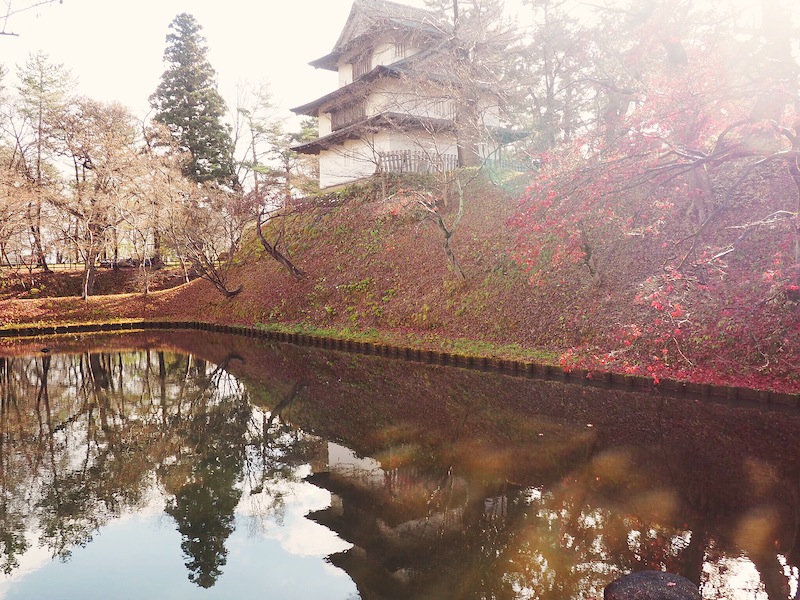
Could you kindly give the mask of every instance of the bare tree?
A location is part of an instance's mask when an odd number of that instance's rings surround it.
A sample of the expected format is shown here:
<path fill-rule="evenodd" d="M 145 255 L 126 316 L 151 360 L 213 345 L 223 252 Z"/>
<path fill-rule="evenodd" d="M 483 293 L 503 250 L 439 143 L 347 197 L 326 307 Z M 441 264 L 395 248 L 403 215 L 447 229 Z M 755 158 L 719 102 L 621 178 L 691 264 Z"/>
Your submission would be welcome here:
<path fill-rule="evenodd" d="M 13 152 L 5 150 L 0 155 L 0 200 L 0 272 L 5 267 L 14 267 L 22 261 L 27 234 L 27 226 L 24 218 L 25 210 L 25 200 L 21 192 L 24 188 L 25 177 L 16 167 L 17 163 L 13 159 Z M 16 257 L 12 263 L 11 256 Z"/>
<path fill-rule="evenodd" d="M 296 190 L 308 191 L 309 186 L 296 152 L 291 150 L 290 145 L 301 139 L 307 129 L 298 134 L 286 134 L 278 117 L 265 83 L 250 93 L 245 89 L 241 90 L 236 113 L 235 142 L 242 150 L 243 158 L 238 161 L 238 178 L 249 190 L 245 195 L 246 202 L 256 208 L 256 232 L 265 251 L 294 277 L 302 277 L 305 273 L 293 263 L 287 252 L 281 249 L 284 231 L 282 219 L 290 209 Z M 271 222 L 274 226 L 270 228 L 276 234 L 269 239 L 264 226 Z"/>
<path fill-rule="evenodd" d="M 50 184 L 54 182 L 53 173 L 48 161 L 52 156 L 52 134 L 50 130 L 50 120 L 65 109 L 65 98 L 74 84 L 69 71 L 60 64 L 51 63 L 46 55 L 38 53 L 31 55 L 23 68 L 19 70 L 18 102 L 15 114 L 19 119 L 11 122 L 20 162 L 24 167 L 31 191 L 26 209 L 26 214 L 36 261 L 45 271 L 49 271 L 43 239 L 42 228 L 43 207 L 51 194 Z"/>
<path fill-rule="evenodd" d="M 68 109 L 53 119 L 53 134 L 58 141 L 57 151 L 70 161 L 73 177 L 71 194 L 52 198 L 51 202 L 76 219 L 79 226 L 74 240 L 80 251 L 84 266 L 82 297 L 86 298 L 93 293 L 98 258 L 106 245 L 113 230 L 121 222 L 119 206 L 130 196 L 138 159 L 135 122 L 128 111 L 117 104 L 105 104 L 84 98 L 76 98 Z"/>
<path fill-rule="evenodd" d="M 23 12 L 31 10 L 39 7 L 56 3 L 62 4 L 64 0 L 44 0 L 21 2 L 14 3 L 10 0 L 5 0 L 5 13 L 0 16 L 0 35 L 11 36 L 17 36 L 18 34 L 8 30 L 9 24 L 9 20 L 14 16 Z"/>
<path fill-rule="evenodd" d="M 231 298 L 241 292 L 242 285 L 232 289 L 229 282 L 231 270 L 235 263 L 236 255 L 241 246 L 242 236 L 248 224 L 253 222 L 256 213 L 249 199 L 242 194 L 225 190 L 213 184 L 196 184 L 188 189 L 188 193 L 179 199 L 180 203 L 174 211 L 174 235 L 180 251 L 184 253 L 198 274 L 212 283 L 217 290 L 227 298 Z"/>

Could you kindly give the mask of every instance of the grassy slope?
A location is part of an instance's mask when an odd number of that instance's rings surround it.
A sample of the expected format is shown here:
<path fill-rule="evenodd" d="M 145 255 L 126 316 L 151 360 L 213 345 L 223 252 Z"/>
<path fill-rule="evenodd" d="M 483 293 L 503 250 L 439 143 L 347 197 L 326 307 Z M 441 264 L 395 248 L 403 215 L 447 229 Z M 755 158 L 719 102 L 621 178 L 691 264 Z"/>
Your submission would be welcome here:
<path fill-rule="evenodd" d="M 683 338 L 660 343 L 659 329 L 671 325 L 648 303 L 635 300 L 647 289 L 647 278 L 658 273 L 662 261 L 658 243 L 643 237 L 615 243 L 613 256 L 606 260 L 603 283 L 597 286 L 578 264 L 549 286 L 531 286 L 528 275 L 513 260 L 518 232 L 507 225 L 518 204 L 514 196 L 484 182 L 471 187 L 464 217 L 453 238 L 453 247 L 468 278 L 460 282 L 446 264 L 440 231 L 414 207 L 361 196 L 342 203 L 304 211 L 285 220 L 287 242 L 294 262 L 308 273 L 304 279 L 294 279 L 262 250 L 257 240 L 251 240 L 241 254 L 240 263 L 232 275 L 231 288 L 243 282 L 243 291 L 232 299 L 225 299 L 203 280 L 155 294 L 96 297 L 86 303 L 70 298 L 0 302 L 0 325 L 28 322 L 85 321 L 138 317 L 298 327 L 465 352 L 535 358 L 532 349 L 543 350 L 537 357 L 555 361 L 571 348 L 584 364 L 614 370 L 791 391 L 800 391 L 796 359 L 800 350 L 800 318 L 796 306 L 767 306 L 740 319 L 729 318 L 732 294 L 750 304 L 754 298 L 737 290 L 741 277 L 720 289 L 681 296 L 682 307 L 693 316 L 683 326 Z M 772 327 L 770 320 L 779 324 L 779 343 L 742 352 L 741 341 L 748 331 Z M 747 253 L 743 271 L 757 274 L 764 266 Z M 635 326 L 648 333 L 631 342 L 623 333 Z M 657 353 L 656 371 L 646 369 Z M 451 219 L 455 207 L 452 202 L 445 211 Z M 721 320 L 729 319 L 735 326 L 720 327 Z"/>

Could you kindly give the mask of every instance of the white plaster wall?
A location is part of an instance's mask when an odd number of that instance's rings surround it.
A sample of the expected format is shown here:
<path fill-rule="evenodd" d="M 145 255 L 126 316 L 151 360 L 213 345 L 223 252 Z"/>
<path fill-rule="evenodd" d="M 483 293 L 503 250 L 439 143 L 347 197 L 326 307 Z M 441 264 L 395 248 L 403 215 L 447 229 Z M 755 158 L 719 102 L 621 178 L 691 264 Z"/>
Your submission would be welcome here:
<path fill-rule="evenodd" d="M 383 91 L 386 86 L 386 80 L 378 80 L 373 85 L 365 102 L 365 108 L 367 116 L 373 116 L 385 111 L 386 97 L 384 91 Z"/>
<path fill-rule="evenodd" d="M 432 157 L 439 155 L 456 153 L 455 139 L 453 135 L 445 133 L 430 134 L 426 131 L 402 131 L 386 132 L 375 136 L 377 141 L 376 146 L 381 152 L 394 151 L 405 151 L 422 152 Z"/>
<path fill-rule="evenodd" d="M 485 100 L 481 105 L 483 124 L 487 127 L 501 127 L 503 123 L 501 117 L 500 108 L 498 104 L 489 100 Z"/>
<path fill-rule="evenodd" d="M 352 83 L 352 65 L 348 62 L 343 59 L 341 59 L 338 65 L 338 86 L 343 87 Z"/>
<path fill-rule="evenodd" d="M 379 65 L 389 65 L 414 55 L 421 51 L 421 49 L 412 45 L 406 41 L 405 46 L 405 53 L 401 56 L 397 56 L 395 48 L 396 44 L 404 42 L 399 42 L 389 35 L 385 35 L 378 39 L 374 46 L 372 63 L 373 67 Z"/>
<path fill-rule="evenodd" d="M 389 65 L 403 59 L 419 53 L 421 49 L 407 44 L 405 50 L 404 56 L 396 56 L 394 39 L 385 36 L 377 41 L 372 51 L 371 58 L 371 68 L 381 65 Z M 350 53 L 340 58 L 338 65 L 338 86 L 341 87 L 348 85 L 353 82 L 353 75 L 352 62 L 356 57 L 358 53 Z"/>
<path fill-rule="evenodd" d="M 325 188 L 345 183 L 370 176 L 376 172 L 377 156 L 373 144 L 360 140 L 346 140 L 343 145 L 333 149 L 320 152 L 320 188 Z"/>
<path fill-rule="evenodd" d="M 406 50 L 406 58 L 407 58 L 416 54 L 422 51 L 422 49 L 421 48 L 413 47 L 408 47 L 407 45 Z"/>
<path fill-rule="evenodd" d="M 321 150 L 319 156 L 319 180 L 320 188 L 323 189 L 348 181 L 343 158 L 338 150 Z"/>
<path fill-rule="evenodd" d="M 331 133 L 332 131 L 331 116 L 329 112 L 318 112 L 318 137 L 322 137 Z"/>
<path fill-rule="evenodd" d="M 448 107 L 452 108 L 452 102 L 435 95 L 435 89 L 428 92 L 423 90 L 409 91 L 406 83 L 396 79 L 384 79 L 375 83 L 371 94 L 367 100 L 367 115 L 374 115 L 383 112 L 395 112 L 424 117 L 439 118 L 448 118 Z"/>
<path fill-rule="evenodd" d="M 368 100 L 368 111 L 372 114 L 377 114 L 388 111 L 399 112 L 405 112 L 399 108 L 402 103 L 397 95 L 404 89 L 400 86 L 400 82 L 394 79 L 382 79 L 374 83 L 372 90 L 372 94 Z"/>
<path fill-rule="evenodd" d="M 374 135 L 368 140 L 348 140 L 340 147 L 336 149 L 321 151 L 319 156 L 320 168 L 320 185 L 321 189 L 343 184 L 373 175 L 376 171 L 379 153 L 384 152 L 409 150 L 410 151 L 427 153 L 432 159 L 440 155 L 457 153 L 455 138 L 450 134 L 439 134 L 432 136 L 422 132 L 415 136 L 410 132 L 386 131 Z"/>
<path fill-rule="evenodd" d="M 395 44 L 389 40 L 383 40 L 375 46 L 373 53 L 372 62 L 373 66 L 382 65 L 389 65 L 396 60 L 394 56 L 395 50 Z"/>
<path fill-rule="evenodd" d="M 452 118 L 454 111 L 454 102 L 446 98 L 445 91 L 433 86 L 420 87 L 409 91 L 407 82 L 396 79 L 385 79 L 375 83 L 367 104 L 368 115 L 372 115 L 387 111 L 409 114 L 422 117 L 437 118 Z M 481 118 L 484 126 L 489 127 L 502 127 L 501 110 L 496 100 L 487 96 L 480 103 Z"/>

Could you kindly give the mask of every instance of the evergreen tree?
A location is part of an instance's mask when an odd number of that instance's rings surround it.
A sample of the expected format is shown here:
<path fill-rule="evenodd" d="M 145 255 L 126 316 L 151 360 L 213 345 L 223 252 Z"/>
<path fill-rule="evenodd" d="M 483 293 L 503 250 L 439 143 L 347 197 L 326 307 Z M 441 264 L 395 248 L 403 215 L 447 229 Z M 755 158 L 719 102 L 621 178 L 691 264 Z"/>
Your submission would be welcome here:
<path fill-rule="evenodd" d="M 214 181 L 227 185 L 237 186 L 233 164 L 233 147 L 230 128 L 221 120 L 226 112 L 226 105 L 216 87 L 216 73 L 207 58 L 207 49 L 204 38 L 200 35 L 201 27 L 192 15 L 181 13 L 173 20 L 169 27 L 171 31 L 166 38 L 167 46 L 163 55 L 167 67 L 155 92 L 150 98 L 151 105 L 156 111 L 155 120 L 166 125 L 181 149 L 189 154 L 184 167 L 185 175 L 197 182 Z"/>

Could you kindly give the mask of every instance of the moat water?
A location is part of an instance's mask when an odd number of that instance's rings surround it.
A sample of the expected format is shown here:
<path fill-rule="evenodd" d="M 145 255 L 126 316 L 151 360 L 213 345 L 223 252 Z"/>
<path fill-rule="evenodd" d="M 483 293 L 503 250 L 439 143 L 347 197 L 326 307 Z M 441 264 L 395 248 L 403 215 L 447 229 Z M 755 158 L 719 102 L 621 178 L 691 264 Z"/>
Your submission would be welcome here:
<path fill-rule="evenodd" d="M 66 599 L 192 598 L 461 599 L 599 599 L 606 584 L 631 570 L 660 569 L 686 576 L 700 586 L 703 598 L 797 599 L 800 553 L 800 411 L 575 385 L 201 332 L 136 333 L 7 340 L 0 348 L 0 598 Z"/>

